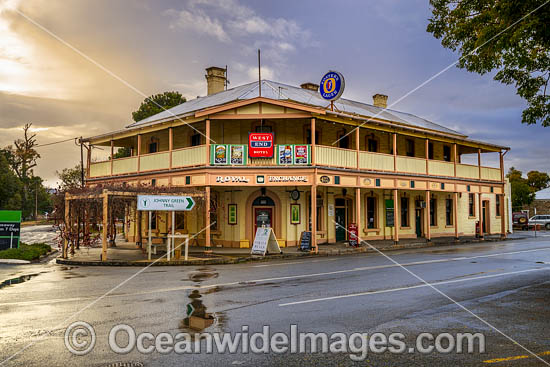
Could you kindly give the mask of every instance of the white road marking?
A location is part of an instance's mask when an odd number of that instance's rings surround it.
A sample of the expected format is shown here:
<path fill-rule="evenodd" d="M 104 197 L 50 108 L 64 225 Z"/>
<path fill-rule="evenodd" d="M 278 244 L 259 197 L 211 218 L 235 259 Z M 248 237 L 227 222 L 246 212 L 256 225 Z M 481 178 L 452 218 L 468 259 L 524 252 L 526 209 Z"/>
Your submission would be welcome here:
<path fill-rule="evenodd" d="M 292 302 L 280 304 L 278 305 L 281 307 L 325 301 L 338 299 L 354 297 L 372 295 L 386 293 L 396 292 L 425 287 L 429 287 L 428 284 L 423 283 L 418 285 L 405 287 L 394 288 L 375 291 L 369 291 L 336 296 L 326 297 Z M 550 270 L 550 268 L 539 268 L 537 269 L 531 269 L 519 271 L 502 273 L 484 276 L 474 277 L 462 279 L 457 279 L 430 283 L 432 286 L 471 281 L 475 280 L 491 278 L 517 274 L 538 271 Z"/>
<path fill-rule="evenodd" d="M 251 266 L 255 268 L 268 267 L 276 266 L 289 265 L 299 264 L 306 263 L 314 263 L 339 260 L 337 258 L 334 258 L 330 259 L 317 260 L 305 261 L 294 261 L 281 263 L 267 264 L 257 265 Z"/>
<path fill-rule="evenodd" d="M 249 283 L 262 283 L 266 282 L 307 278 L 330 275 L 349 273 L 363 271 L 399 267 L 395 264 L 382 265 L 363 267 L 326 272 L 293 275 L 258 279 L 243 281 L 238 281 L 197 286 L 192 285 L 158 289 L 131 293 L 117 294 L 110 294 L 106 298 L 121 297 L 126 297 L 153 294 L 186 290 L 201 289 L 208 289 L 216 287 L 230 286 Z M 550 248 L 533 249 L 494 254 L 480 255 L 468 257 L 459 257 L 447 259 L 440 259 L 419 261 L 401 264 L 403 266 L 410 266 L 466 260 L 478 258 L 491 257 L 541 251 L 548 251 Z M 94 295 L 89 297 L 71 298 L 64 298 L 45 300 L 24 301 L 14 302 L 0 303 L 0 307 L 5 306 L 22 305 L 20 306 L 31 305 L 35 305 L 66 302 L 75 302 L 87 300 L 96 298 Z"/>

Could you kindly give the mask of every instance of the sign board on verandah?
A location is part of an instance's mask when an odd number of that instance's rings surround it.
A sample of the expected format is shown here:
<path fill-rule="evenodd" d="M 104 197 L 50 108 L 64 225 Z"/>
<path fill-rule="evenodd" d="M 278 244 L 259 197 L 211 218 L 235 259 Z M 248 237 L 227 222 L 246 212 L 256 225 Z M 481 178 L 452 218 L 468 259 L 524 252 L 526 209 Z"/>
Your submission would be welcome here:
<path fill-rule="evenodd" d="M 253 245 L 251 252 L 252 255 L 259 255 L 263 256 L 270 253 L 282 253 L 282 252 L 279 246 L 272 228 L 270 227 L 258 227 L 256 233 L 254 240 Z"/>
<path fill-rule="evenodd" d="M 157 195 L 137 195 L 137 209 L 144 211 L 187 211 L 192 210 L 195 205 L 195 202 L 193 198 L 189 196 L 179 196 Z"/>
<path fill-rule="evenodd" d="M 16 211 L 0 210 L 0 250 L 3 250 L 11 248 L 19 248 L 20 229 L 21 215 L 21 211 Z"/>

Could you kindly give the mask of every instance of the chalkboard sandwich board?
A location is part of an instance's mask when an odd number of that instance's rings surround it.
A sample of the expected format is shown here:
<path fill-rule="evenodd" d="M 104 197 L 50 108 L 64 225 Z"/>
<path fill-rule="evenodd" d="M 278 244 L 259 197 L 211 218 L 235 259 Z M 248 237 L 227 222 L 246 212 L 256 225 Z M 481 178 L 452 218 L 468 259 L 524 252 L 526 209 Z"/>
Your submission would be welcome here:
<path fill-rule="evenodd" d="M 301 233 L 300 240 L 300 245 L 299 250 L 302 251 L 311 251 L 312 249 L 312 233 L 309 231 L 305 231 Z"/>

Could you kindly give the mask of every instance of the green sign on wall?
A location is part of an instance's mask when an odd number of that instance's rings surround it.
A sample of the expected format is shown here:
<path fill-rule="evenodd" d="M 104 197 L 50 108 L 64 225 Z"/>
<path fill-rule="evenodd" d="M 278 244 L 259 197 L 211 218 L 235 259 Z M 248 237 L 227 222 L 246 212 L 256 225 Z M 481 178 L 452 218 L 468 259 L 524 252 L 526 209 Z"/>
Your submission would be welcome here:
<path fill-rule="evenodd" d="M 14 211 L 0 210 L 0 250 L 19 247 L 20 231 L 21 215 L 21 211 Z"/>
<path fill-rule="evenodd" d="M 394 200 L 388 199 L 386 201 L 385 199 L 386 215 L 386 226 L 389 227 L 394 227 L 395 225 L 395 217 L 394 204 Z"/>

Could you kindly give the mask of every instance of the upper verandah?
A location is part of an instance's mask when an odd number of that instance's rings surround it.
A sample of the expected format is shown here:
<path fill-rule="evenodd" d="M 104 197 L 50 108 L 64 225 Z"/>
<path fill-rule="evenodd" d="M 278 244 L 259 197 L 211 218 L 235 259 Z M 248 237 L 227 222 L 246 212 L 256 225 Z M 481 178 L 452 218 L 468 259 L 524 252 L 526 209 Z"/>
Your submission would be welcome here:
<path fill-rule="evenodd" d="M 307 83 L 299 87 L 267 80 L 257 81 L 225 90 L 222 83 L 217 93 L 213 93 L 211 88 L 212 82 L 207 75 L 209 95 L 191 100 L 140 121 L 128 125 L 123 129 L 84 139 L 84 141 L 94 144 L 106 143 L 109 139 L 119 139 L 126 136 L 138 134 L 145 129 L 150 130 L 155 130 L 159 128 L 166 128 L 166 123 L 176 125 L 191 123 L 210 118 L 213 114 L 226 111 L 236 106 L 256 103 L 271 104 L 277 105 L 282 103 L 308 113 L 313 117 L 326 115 L 335 118 L 330 120 L 350 125 L 369 127 L 380 126 L 392 129 L 398 129 L 404 132 L 408 131 L 414 134 L 430 135 L 434 138 L 441 137 L 464 142 L 468 141 L 479 147 L 493 151 L 508 150 L 509 148 L 490 143 L 473 141 L 463 134 L 412 114 L 397 111 L 387 108 L 385 103 L 377 104 L 375 99 L 374 105 L 342 98 L 334 102 L 333 106 L 327 101 L 321 98 L 317 90 L 311 88 L 315 84 Z M 222 80 L 225 80 L 225 72 L 222 68 L 207 68 L 207 73 L 212 69 L 219 69 L 223 74 Z M 292 117 L 286 114 L 283 118 Z"/>

